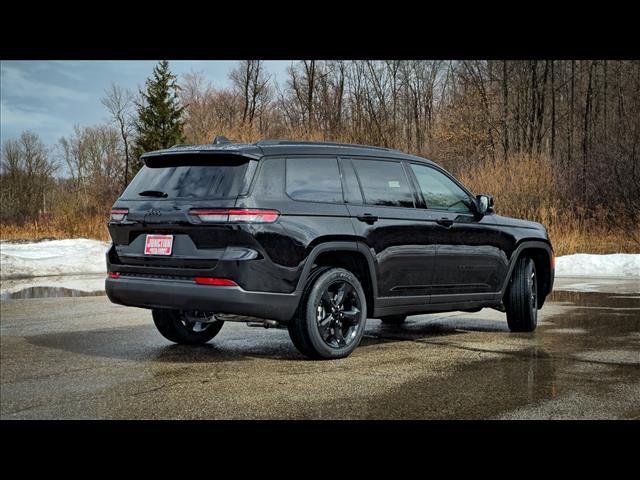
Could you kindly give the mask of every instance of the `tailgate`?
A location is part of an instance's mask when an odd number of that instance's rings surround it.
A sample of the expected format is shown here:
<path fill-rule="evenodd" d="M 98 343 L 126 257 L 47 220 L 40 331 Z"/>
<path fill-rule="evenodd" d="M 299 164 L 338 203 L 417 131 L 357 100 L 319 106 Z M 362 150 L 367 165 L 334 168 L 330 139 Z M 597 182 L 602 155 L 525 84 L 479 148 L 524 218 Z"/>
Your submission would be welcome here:
<path fill-rule="evenodd" d="M 226 224 L 205 224 L 189 211 L 195 209 L 233 208 L 238 197 L 247 193 L 257 162 L 248 157 L 189 153 L 145 158 L 146 166 L 142 168 L 112 208 L 126 211 L 126 215 L 121 219 L 110 221 L 108 226 L 114 245 L 111 262 L 123 265 L 178 269 L 213 269 L 228 247 L 248 247 L 254 244 L 253 238 L 237 226 Z M 170 247 L 168 255 L 160 255 L 161 250 L 146 247 L 166 244 Z M 163 236 L 161 243 L 149 244 L 147 238 L 151 235 Z"/>

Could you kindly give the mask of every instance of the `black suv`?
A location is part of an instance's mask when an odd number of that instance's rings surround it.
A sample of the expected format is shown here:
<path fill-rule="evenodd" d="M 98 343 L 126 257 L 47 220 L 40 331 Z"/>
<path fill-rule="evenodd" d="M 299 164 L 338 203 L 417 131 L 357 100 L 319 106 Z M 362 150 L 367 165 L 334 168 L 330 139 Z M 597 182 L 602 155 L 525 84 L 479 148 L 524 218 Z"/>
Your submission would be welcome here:
<path fill-rule="evenodd" d="M 315 358 L 347 357 L 360 343 L 368 317 L 399 325 L 408 315 L 457 310 L 473 312 L 489 306 L 506 312 L 509 329 L 526 333 L 536 328 L 537 311 L 553 288 L 554 256 L 545 227 L 537 223 L 495 215 L 491 196 L 475 196 L 436 163 L 389 149 L 347 144 L 284 141 L 260 141 L 254 144 L 180 145 L 142 155 L 145 165 L 114 205 L 108 227 L 114 244 L 107 253 L 106 293 L 113 303 L 152 309 L 153 320 L 162 335 L 175 343 L 202 344 L 218 334 L 224 321 L 244 321 L 256 325 L 288 328 L 293 343 L 303 354 Z"/>

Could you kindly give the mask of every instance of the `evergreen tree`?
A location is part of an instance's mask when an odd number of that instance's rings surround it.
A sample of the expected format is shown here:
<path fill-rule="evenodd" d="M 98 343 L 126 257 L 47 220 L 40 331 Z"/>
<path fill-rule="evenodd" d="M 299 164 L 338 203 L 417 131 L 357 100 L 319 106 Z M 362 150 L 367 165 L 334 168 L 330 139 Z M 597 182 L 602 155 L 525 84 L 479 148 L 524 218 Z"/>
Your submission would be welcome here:
<path fill-rule="evenodd" d="M 146 82 L 146 91 L 140 91 L 140 101 L 136 102 L 137 112 L 137 118 L 135 123 L 136 135 L 133 154 L 137 161 L 133 166 L 134 174 L 142 165 L 139 159 L 144 152 L 167 148 L 184 141 L 182 114 L 184 107 L 179 104 L 178 97 L 178 86 L 176 76 L 171 73 L 168 61 L 162 60 L 154 67 L 153 74 Z"/>

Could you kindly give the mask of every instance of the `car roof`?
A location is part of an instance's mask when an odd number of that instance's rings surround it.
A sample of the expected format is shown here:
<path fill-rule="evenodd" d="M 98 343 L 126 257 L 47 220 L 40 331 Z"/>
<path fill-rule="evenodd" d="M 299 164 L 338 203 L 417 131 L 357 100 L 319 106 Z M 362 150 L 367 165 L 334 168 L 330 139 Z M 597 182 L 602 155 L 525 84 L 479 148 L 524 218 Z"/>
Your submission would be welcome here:
<path fill-rule="evenodd" d="M 432 163 L 433 162 L 424 158 L 408 154 L 388 148 L 346 143 L 302 141 L 282 140 L 261 140 L 254 143 L 229 143 L 194 145 L 175 145 L 167 149 L 148 152 L 141 157 L 143 159 L 160 156 L 179 154 L 213 154 L 243 156 L 257 160 L 263 157 L 279 155 L 310 155 L 317 154 L 343 156 L 361 156 L 400 159 Z"/>

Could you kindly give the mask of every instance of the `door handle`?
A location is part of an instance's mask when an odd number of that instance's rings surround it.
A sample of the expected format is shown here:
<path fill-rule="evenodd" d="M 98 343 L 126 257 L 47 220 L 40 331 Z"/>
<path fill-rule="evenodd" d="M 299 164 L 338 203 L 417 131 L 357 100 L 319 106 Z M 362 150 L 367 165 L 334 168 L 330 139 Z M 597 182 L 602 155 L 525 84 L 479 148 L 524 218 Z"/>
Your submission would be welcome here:
<path fill-rule="evenodd" d="M 437 220 L 436 219 L 436 223 L 447 228 L 451 227 L 454 221 L 447 218 L 442 218 Z"/>
<path fill-rule="evenodd" d="M 366 213 L 362 215 L 358 215 L 356 218 L 359 220 L 368 224 L 372 224 L 379 220 L 378 216 L 373 215 L 368 213 Z"/>

